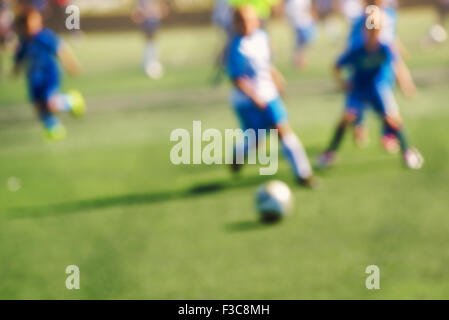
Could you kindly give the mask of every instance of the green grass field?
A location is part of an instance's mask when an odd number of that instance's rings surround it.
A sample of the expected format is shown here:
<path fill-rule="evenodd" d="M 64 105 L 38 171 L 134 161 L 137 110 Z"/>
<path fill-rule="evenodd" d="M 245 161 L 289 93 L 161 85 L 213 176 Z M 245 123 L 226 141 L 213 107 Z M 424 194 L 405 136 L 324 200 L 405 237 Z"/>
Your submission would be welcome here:
<path fill-rule="evenodd" d="M 235 128 L 237 123 L 227 103 L 228 86 L 211 88 L 211 64 L 218 41 L 212 28 L 162 30 L 160 41 L 167 73 L 162 81 L 149 81 L 140 71 L 141 37 L 136 33 L 108 34 L 89 34 L 73 45 L 85 67 L 84 77 L 66 80 L 65 88 L 78 88 L 85 93 L 90 109 L 88 116 L 80 121 L 63 117 L 69 131 L 68 140 L 50 146 L 41 140 L 41 128 L 27 102 L 23 80 L 4 79 L 0 87 L 0 298 L 16 299 L 366 299 L 449 298 L 449 197 L 449 138 L 448 134 L 449 110 L 449 44 L 433 50 L 423 50 L 419 43 L 433 17 L 431 11 L 405 11 L 402 16 L 400 33 L 409 52 L 409 61 L 420 89 L 419 95 L 411 101 L 398 95 L 410 137 L 426 157 L 426 167 L 418 173 L 405 170 L 397 157 L 388 155 L 381 149 L 379 124 L 373 116 L 370 120 L 371 146 L 363 150 L 356 149 L 348 135 L 338 166 L 322 174 L 323 188 L 315 193 L 295 187 L 288 165 L 282 160 L 278 178 L 292 185 L 296 202 L 293 216 L 279 225 L 268 227 L 258 224 L 253 202 L 255 189 L 268 178 L 258 176 L 258 167 L 248 167 L 239 179 L 233 178 L 224 166 L 173 166 L 169 160 L 171 131 L 177 128 L 191 129 L 193 120 L 201 120 L 206 128 Z M 313 158 L 326 145 L 342 108 L 343 96 L 334 89 L 328 68 L 342 47 L 321 38 L 310 52 L 310 68 L 299 74 L 290 67 L 291 35 L 285 23 L 276 22 L 271 28 L 278 65 L 290 81 L 286 98 L 292 123 Z M 381 291 L 368 291 L 365 287 L 365 267 L 375 264 L 381 268 Z M 70 291 L 65 288 L 65 268 L 73 263 L 81 269 L 81 290 Z M 20 178 L 21 189 L 11 193 L 6 185 L 10 177 Z"/>

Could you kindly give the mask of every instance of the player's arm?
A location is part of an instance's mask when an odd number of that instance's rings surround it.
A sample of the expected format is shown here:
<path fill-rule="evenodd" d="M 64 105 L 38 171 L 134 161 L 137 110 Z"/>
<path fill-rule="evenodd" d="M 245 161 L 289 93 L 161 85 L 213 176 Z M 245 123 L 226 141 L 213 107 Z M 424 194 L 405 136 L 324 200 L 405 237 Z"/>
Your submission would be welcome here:
<path fill-rule="evenodd" d="M 403 60 L 407 60 L 409 53 L 405 46 L 403 45 L 402 41 L 398 38 L 397 37 L 394 44 L 395 48 L 394 48 L 396 52 Z"/>
<path fill-rule="evenodd" d="M 351 89 L 351 85 L 344 75 L 343 71 L 346 66 L 350 65 L 350 61 L 352 60 L 352 56 L 351 51 L 348 51 L 341 56 L 334 65 L 333 68 L 333 76 L 339 89 L 340 89 L 346 92 L 350 90 Z"/>
<path fill-rule="evenodd" d="M 350 89 L 350 85 L 349 83 L 344 76 L 343 72 L 343 68 L 339 64 L 335 64 L 333 68 L 333 76 L 338 87 L 340 89 L 344 91 L 348 91 Z"/>
<path fill-rule="evenodd" d="M 405 96 L 410 97 L 414 96 L 416 94 L 417 90 L 417 89 L 410 71 L 409 69 L 403 60 L 404 59 L 398 59 L 394 64 L 394 69 L 397 81 L 401 89 Z"/>
<path fill-rule="evenodd" d="M 286 81 L 284 77 L 280 71 L 277 68 L 273 67 L 272 66 L 271 73 L 272 77 L 275 84 L 279 93 L 282 95 L 285 93 Z"/>
<path fill-rule="evenodd" d="M 235 87 L 237 88 L 252 100 L 255 105 L 262 110 L 266 108 L 265 103 L 260 99 L 252 82 L 250 78 L 246 75 L 245 71 L 247 63 L 247 58 L 240 53 L 242 52 L 232 45 L 229 51 L 229 56 L 228 71 L 230 78 Z"/>
<path fill-rule="evenodd" d="M 396 47 L 390 48 L 391 52 L 390 53 L 390 58 L 395 74 L 395 76 L 401 90 L 405 96 L 410 97 L 416 94 L 417 90 L 416 86 L 413 79 L 412 75 L 409 69 L 401 55 L 396 43 Z"/>
<path fill-rule="evenodd" d="M 82 68 L 81 65 L 71 49 L 67 44 L 63 43 L 61 43 L 58 48 L 57 54 L 64 67 L 69 73 L 70 74 L 75 76 L 81 73 Z"/>
<path fill-rule="evenodd" d="M 266 104 L 261 100 L 254 89 L 254 87 L 250 79 L 246 77 L 240 77 L 233 79 L 233 81 L 234 85 L 250 98 L 259 109 L 263 110 L 266 108 Z"/>

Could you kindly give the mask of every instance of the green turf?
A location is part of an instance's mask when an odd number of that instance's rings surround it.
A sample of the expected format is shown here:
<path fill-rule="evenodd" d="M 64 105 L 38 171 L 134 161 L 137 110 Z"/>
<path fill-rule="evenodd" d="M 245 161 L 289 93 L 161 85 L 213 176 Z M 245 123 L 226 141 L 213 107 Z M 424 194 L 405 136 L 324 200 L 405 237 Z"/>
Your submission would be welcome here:
<path fill-rule="evenodd" d="M 267 228 L 259 224 L 253 206 L 254 190 L 268 178 L 258 177 L 256 167 L 247 168 L 240 179 L 233 179 L 225 167 L 187 166 L 177 167 L 169 163 L 170 133 L 175 128 L 191 128 L 193 120 L 201 120 L 206 128 L 235 128 L 236 122 L 227 103 L 228 85 L 213 89 L 209 83 L 212 73 L 210 66 L 218 41 L 210 28 L 164 30 L 160 38 L 167 75 L 158 83 L 147 79 L 139 71 L 141 44 L 139 34 L 89 34 L 74 45 L 87 71 L 82 78 L 67 80 L 66 88 L 79 87 L 86 95 L 90 109 L 87 118 L 77 121 L 63 116 L 69 131 L 68 140 L 49 146 L 41 141 L 41 129 L 26 101 L 23 81 L 3 80 L 0 89 L 0 298 L 17 299 L 57 298 L 62 299 L 96 298 L 101 299 L 159 298 L 176 299 L 302 299 L 447 298 L 449 293 L 448 183 L 449 179 L 448 95 L 449 87 L 449 44 L 433 50 L 423 50 L 418 43 L 432 19 L 431 11 L 403 13 L 400 31 L 409 52 L 409 60 L 420 88 L 420 94 L 413 100 L 399 99 L 411 139 L 421 149 L 427 160 L 425 168 L 418 173 L 405 170 L 396 156 L 386 155 L 380 147 L 378 122 L 370 120 L 371 146 L 364 150 L 357 150 L 348 138 L 337 167 L 322 174 L 324 185 L 321 191 L 311 192 L 295 187 L 287 164 L 283 160 L 277 178 L 292 184 L 296 202 L 293 216 L 279 225 Z M 315 156 L 326 144 L 342 108 L 343 96 L 335 91 L 330 80 L 328 68 L 341 47 L 321 39 L 311 51 L 310 68 L 299 75 L 290 67 L 291 37 L 285 23 L 275 23 L 272 28 L 277 61 L 290 82 L 286 99 L 293 126 L 300 135 L 311 155 Z M 381 268 L 381 290 L 373 292 L 365 289 L 365 268 L 373 263 Z M 65 268 L 73 263 L 81 268 L 81 291 L 68 291 L 65 287 Z M 8 191 L 6 185 L 10 177 L 21 178 L 21 189 L 17 192 Z"/>

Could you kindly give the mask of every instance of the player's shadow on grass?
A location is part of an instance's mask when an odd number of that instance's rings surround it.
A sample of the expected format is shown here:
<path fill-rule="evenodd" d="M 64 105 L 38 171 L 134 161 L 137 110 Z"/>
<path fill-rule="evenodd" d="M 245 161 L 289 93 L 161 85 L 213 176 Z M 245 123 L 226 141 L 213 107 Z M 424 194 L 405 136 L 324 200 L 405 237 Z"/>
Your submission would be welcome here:
<path fill-rule="evenodd" d="M 234 233 L 247 232 L 262 230 L 270 228 L 274 226 L 278 225 L 278 223 L 269 224 L 265 224 L 260 221 L 254 220 L 249 220 L 247 221 L 243 221 L 231 223 L 227 225 L 226 224 L 225 231 L 226 231 L 230 233 Z"/>
<path fill-rule="evenodd" d="M 13 219 L 28 218 L 39 218 L 48 216 L 52 216 L 64 214 L 72 214 L 85 213 L 92 210 L 105 209 L 121 206 L 127 206 L 153 204 L 204 196 L 230 190 L 256 186 L 265 182 L 271 177 L 255 176 L 254 177 L 231 180 L 193 186 L 193 187 L 186 190 L 160 192 L 156 193 L 123 195 L 115 197 L 106 197 L 80 201 L 76 201 L 44 206 L 15 208 L 8 210 L 6 217 Z"/>

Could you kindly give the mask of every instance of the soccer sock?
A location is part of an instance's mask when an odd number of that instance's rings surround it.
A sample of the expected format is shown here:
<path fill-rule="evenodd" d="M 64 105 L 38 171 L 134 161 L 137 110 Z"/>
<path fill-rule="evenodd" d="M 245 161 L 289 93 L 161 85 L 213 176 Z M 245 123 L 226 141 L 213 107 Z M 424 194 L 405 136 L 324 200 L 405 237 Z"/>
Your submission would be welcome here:
<path fill-rule="evenodd" d="M 301 142 L 297 136 L 293 133 L 290 133 L 281 138 L 284 148 L 284 152 L 294 171 L 296 176 L 301 179 L 305 179 L 309 178 L 312 174 L 312 169 L 308 158 L 305 150 Z"/>
<path fill-rule="evenodd" d="M 400 147 L 402 152 L 404 152 L 408 150 L 409 148 L 409 146 L 406 138 L 403 129 L 397 129 L 392 126 L 387 122 L 385 122 L 385 127 L 386 132 L 390 132 L 395 135 L 399 142 Z"/>
<path fill-rule="evenodd" d="M 144 52 L 144 65 L 145 69 L 147 67 L 153 62 L 157 60 L 157 49 L 155 43 L 152 41 L 148 41 Z"/>
<path fill-rule="evenodd" d="M 344 137 L 346 130 L 347 125 L 345 124 L 340 124 L 337 129 L 329 147 L 327 151 L 331 152 L 336 151 L 337 151 Z"/>
<path fill-rule="evenodd" d="M 49 112 L 45 112 L 40 114 L 40 118 L 44 126 L 47 130 L 51 130 L 55 128 L 56 127 L 61 125 L 61 123 L 57 117 L 53 114 Z"/>
<path fill-rule="evenodd" d="M 395 135 L 396 137 L 396 131 L 398 131 L 394 129 L 390 126 L 386 125 L 384 128 L 383 134 L 384 136 L 391 135 Z"/>
<path fill-rule="evenodd" d="M 403 131 L 404 130 L 396 130 L 395 132 L 395 136 L 396 136 L 399 142 L 402 153 L 403 152 L 407 151 L 409 148 L 409 146 L 406 137 L 405 139 L 405 135 Z"/>
<path fill-rule="evenodd" d="M 59 112 L 71 112 L 73 109 L 73 105 L 72 105 L 70 96 L 66 94 L 58 94 L 51 97 L 50 102 L 53 108 L 57 110 Z"/>
<path fill-rule="evenodd" d="M 257 146 L 257 143 L 258 137 L 245 136 L 242 140 L 241 140 L 234 146 L 233 155 L 234 156 L 233 161 L 234 164 L 244 164 L 242 163 L 236 163 L 238 159 L 244 161 L 247 157 L 250 151 L 254 150 Z"/>

